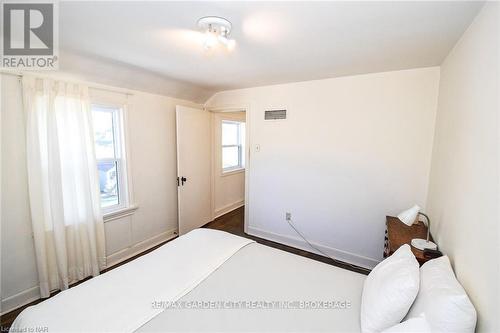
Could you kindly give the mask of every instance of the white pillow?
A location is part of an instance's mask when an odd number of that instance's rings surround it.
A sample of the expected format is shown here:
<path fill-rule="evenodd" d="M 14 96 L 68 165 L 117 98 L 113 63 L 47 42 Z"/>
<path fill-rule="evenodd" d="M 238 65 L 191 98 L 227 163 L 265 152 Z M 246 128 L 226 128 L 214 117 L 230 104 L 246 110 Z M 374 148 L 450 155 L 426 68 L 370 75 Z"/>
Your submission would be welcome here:
<path fill-rule="evenodd" d="M 398 249 L 394 254 L 377 265 L 371 272 L 365 280 L 362 297 L 361 312 L 360 318 L 362 331 L 363 333 L 380 332 L 397 324 L 404 318 L 412 304 L 418 292 L 419 284 L 419 265 L 414 255 L 410 250 L 410 246 L 405 244 Z"/>
<path fill-rule="evenodd" d="M 411 333 L 409 332 L 416 333 L 431 333 L 431 329 L 424 315 L 409 319 L 398 324 L 388 329 L 383 331 L 382 333 Z"/>
<path fill-rule="evenodd" d="M 413 318 L 424 314 L 432 329 L 437 332 L 474 332 L 476 324 L 477 315 L 475 309 L 463 288 L 457 280 L 454 274 L 449 260 L 447 256 L 443 256 L 426 262 L 420 269 L 420 289 L 416 299 L 408 314 L 407 318 Z"/>

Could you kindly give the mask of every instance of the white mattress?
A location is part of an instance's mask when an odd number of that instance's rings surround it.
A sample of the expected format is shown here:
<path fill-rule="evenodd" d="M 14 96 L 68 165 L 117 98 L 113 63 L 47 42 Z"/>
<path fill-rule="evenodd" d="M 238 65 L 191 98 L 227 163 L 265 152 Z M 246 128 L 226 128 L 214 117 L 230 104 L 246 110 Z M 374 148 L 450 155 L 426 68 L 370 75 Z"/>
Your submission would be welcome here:
<path fill-rule="evenodd" d="M 255 243 L 251 240 L 220 231 L 205 229 L 197 229 L 170 242 L 150 253 L 61 293 L 21 312 L 11 327 L 13 332 L 25 332 L 42 327 L 49 332 L 217 332 L 317 332 L 321 331 L 338 332 L 360 332 L 359 318 L 362 288 L 366 276 Z M 174 308 L 162 309 L 162 302 L 177 302 Z M 212 309 L 214 305 L 222 305 L 231 307 L 223 309 Z M 192 308 L 179 308 L 185 304 Z M 238 305 L 238 309 L 230 308 Z"/>
<path fill-rule="evenodd" d="M 167 309 L 139 328 L 136 332 L 295 332 L 360 332 L 359 320 L 362 288 L 365 279 L 364 275 L 339 268 L 262 245 L 254 243 L 242 248 L 196 287 L 180 299 L 175 308 Z M 326 309 L 301 309 L 300 303 L 290 303 L 298 309 L 263 309 L 268 303 L 248 303 L 255 309 L 204 309 L 203 307 L 229 303 L 215 303 L 221 301 L 245 302 L 250 301 L 284 301 L 311 302 L 310 306 L 317 307 L 322 300 L 331 303 L 324 303 Z M 190 306 L 196 305 L 197 309 L 183 309 L 179 307 L 183 305 Z M 351 305 L 347 308 L 340 308 L 347 305 L 346 301 Z"/>
<path fill-rule="evenodd" d="M 16 319 L 11 328 L 11 332 L 24 332 L 39 331 L 42 327 L 45 332 L 83 332 L 115 332 L 120 333 L 133 332 L 163 311 L 161 308 L 152 307 L 152 301 L 159 299 L 167 299 L 175 302 L 191 291 L 240 249 L 254 241 L 224 232 L 207 229 L 196 229 L 139 258 L 60 293 L 36 305 L 26 308 Z"/>

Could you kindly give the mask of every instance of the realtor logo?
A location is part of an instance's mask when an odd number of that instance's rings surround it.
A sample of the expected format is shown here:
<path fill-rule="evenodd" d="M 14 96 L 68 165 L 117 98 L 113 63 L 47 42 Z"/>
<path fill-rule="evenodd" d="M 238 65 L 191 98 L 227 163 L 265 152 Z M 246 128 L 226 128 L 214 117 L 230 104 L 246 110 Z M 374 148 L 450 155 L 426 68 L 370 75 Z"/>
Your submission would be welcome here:
<path fill-rule="evenodd" d="M 21 69 L 24 70 L 57 69 L 57 32 L 56 9 L 56 3 L 46 2 L 47 3 L 35 2 L 11 3 L 7 2 L 2 4 L 2 16 L 3 22 L 2 26 L 3 30 L 2 35 L 2 59 L 1 64 L 3 68 Z"/>

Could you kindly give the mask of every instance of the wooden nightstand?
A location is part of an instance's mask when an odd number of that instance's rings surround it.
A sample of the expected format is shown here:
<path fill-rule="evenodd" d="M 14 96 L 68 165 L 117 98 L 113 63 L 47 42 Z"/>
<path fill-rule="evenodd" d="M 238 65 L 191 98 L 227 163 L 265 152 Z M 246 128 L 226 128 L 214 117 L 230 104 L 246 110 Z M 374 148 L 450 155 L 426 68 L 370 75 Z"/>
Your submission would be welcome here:
<path fill-rule="evenodd" d="M 410 226 L 408 226 L 400 221 L 397 217 L 386 216 L 386 225 L 387 229 L 386 233 L 387 241 L 386 248 L 384 252 L 384 257 L 392 255 L 401 245 L 406 244 L 410 245 L 412 251 L 420 265 L 421 265 L 432 258 L 425 258 L 422 250 L 417 249 L 411 246 L 411 240 L 414 238 L 421 238 L 425 239 L 427 235 L 427 226 L 421 221 Z M 431 234 L 430 240 L 433 241 Z"/>

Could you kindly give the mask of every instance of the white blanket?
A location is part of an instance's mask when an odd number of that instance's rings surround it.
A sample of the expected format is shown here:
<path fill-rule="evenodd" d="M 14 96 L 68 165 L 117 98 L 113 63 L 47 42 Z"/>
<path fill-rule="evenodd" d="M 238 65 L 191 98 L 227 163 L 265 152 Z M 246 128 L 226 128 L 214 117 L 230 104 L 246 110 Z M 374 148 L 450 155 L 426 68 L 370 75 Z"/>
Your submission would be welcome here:
<path fill-rule="evenodd" d="M 179 307 L 173 307 L 163 312 L 138 329 L 135 333 L 170 333 L 195 332 L 217 333 L 284 332 L 305 333 L 320 332 L 361 333 L 360 320 L 361 296 L 366 276 L 347 270 L 256 243 L 252 243 L 241 249 L 190 292 L 178 300 Z M 301 308 L 299 303 L 291 304 L 293 308 L 267 308 L 260 302 L 302 302 L 305 307 Z M 239 302 L 250 302 L 248 308 L 230 307 Z M 321 301 L 339 303 L 331 307 L 320 308 Z M 224 302 L 229 308 L 217 308 L 210 305 L 218 302 Z M 308 301 L 311 306 L 305 306 Z"/>
<path fill-rule="evenodd" d="M 27 332 L 38 329 L 46 329 L 51 332 L 132 332 L 164 310 L 155 306 L 154 302 L 175 301 L 189 292 L 239 250 L 254 241 L 223 232 L 206 229 L 197 229 L 165 245 L 154 251 L 131 262 L 65 291 L 37 305 L 25 309 L 16 319 L 12 327 L 12 332 Z"/>

